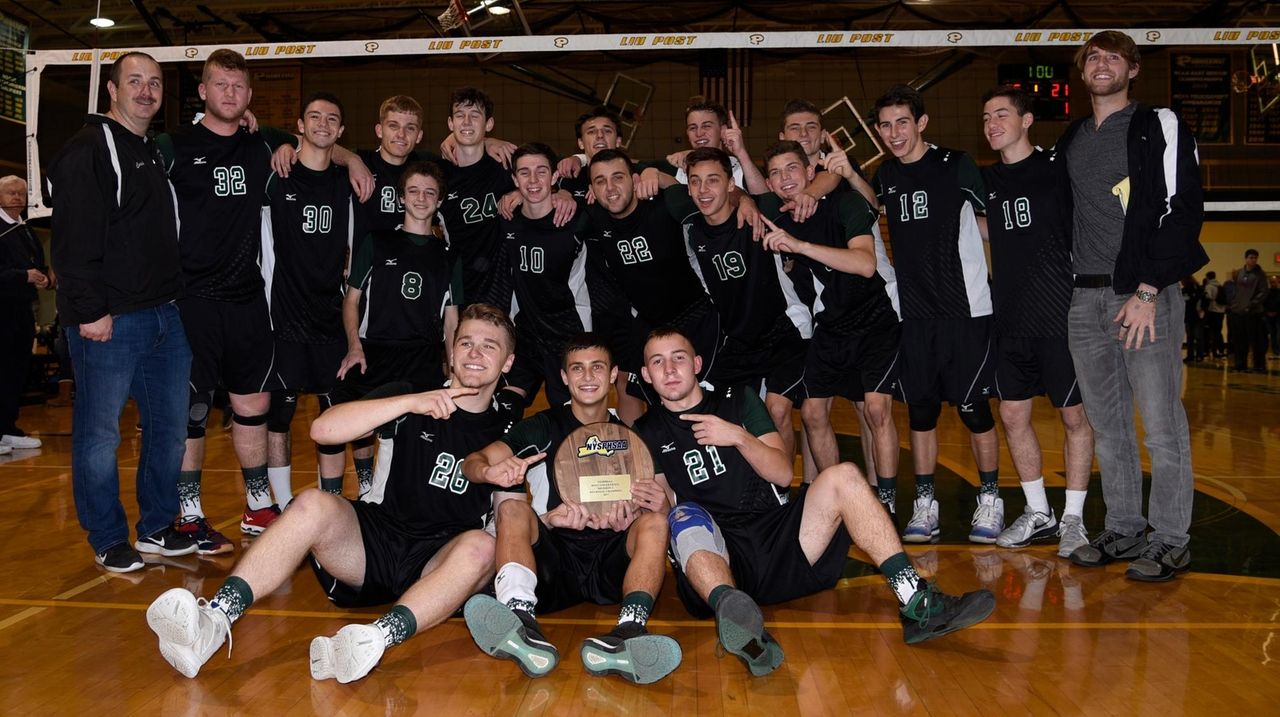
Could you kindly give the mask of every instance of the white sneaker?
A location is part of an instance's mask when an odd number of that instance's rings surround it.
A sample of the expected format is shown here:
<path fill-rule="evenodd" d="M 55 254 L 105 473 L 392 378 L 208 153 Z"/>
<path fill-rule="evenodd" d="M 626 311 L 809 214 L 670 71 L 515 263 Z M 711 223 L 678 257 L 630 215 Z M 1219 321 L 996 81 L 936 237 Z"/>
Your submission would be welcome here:
<path fill-rule="evenodd" d="M 936 542 L 940 535 L 938 502 L 931 497 L 920 497 L 913 502 L 913 514 L 903 533 L 902 540 L 909 543 L 925 543 Z"/>
<path fill-rule="evenodd" d="M 40 448 L 42 445 L 42 440 L 29 436 L 2 435 L 0 438 L 0 445 L 12 449 L 27 450 Z"/>
<path fill-rule="evenodd" d="M 160 651 L 165 660 L 186 677 L 194 679 L 202 666 L 230 636 L 230 622 L 223 611 L 208 606 L 208 602 L 202 598 L 198 599 L 190 592 L 182 588 L 173 588 L 162 594 L 149 606 L 146 614 L 148 626 L 158 636 Z"/>
<path fill-rule="evenodd" d="M 0 445 L 0 455 L 5 455 L 11 453 L 13 449 L 8 446 Z"/>
<path fill-rule="evenodd" d="M 381 630 L 373 624 L 352 624 L 342 628 L 332 637 L 319 636 L 313 639 L 310 645 L 310 668 L 312 679 L 319 680 L 336 678 L 339 683 L 350 683 L 367 675 L 380 660 L 385 651 L 385 643 Z"/>
<path fill-rule="evenodd" d="M 992 544 L 996 542 L 1004 527 L 1004 511 L 1003 500 L 995 494 L 979 494 L 977 498 L 977 505 L 971 521 L 970 541 L 983 544 Z"/>
<path fill-rule="evenodd" d="M 996 542 L 1001 548 L 1020 548 L 1025 547 L 1034 541 L 1047 540 L 1057 535 L 1058 522 L 1052 510 L 1047 514 L 1035 511 L 1031 506 L 1026 506 L 1023 513 L 1008 528 L 1001 532 Z"/>
<path fill-rule="evenodd" d="M 1064 515 L 1060 523 L 1058 531 L 1059 541 L 1058 556 L 1067 558 L 1078 548 L 1089 543 L 1088 537 L 1081 518 L 1073 515 Z"/>

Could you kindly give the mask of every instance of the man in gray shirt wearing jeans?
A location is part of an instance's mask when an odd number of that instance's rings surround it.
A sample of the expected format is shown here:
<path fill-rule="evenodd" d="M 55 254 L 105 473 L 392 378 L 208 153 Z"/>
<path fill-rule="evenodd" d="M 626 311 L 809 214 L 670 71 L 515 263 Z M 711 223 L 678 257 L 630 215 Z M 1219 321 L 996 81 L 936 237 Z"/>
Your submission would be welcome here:
<path fill-rule="evenodd" d="M 1093 115 L 1070 125 L 1057 146 L 1067 159 L 1074 200 L 1073 257 L 1075 288 L 1069 315 L 1069 342 L 1087 415 L 1094 428 L 1106 511 L 1104 531 L 1069 556 L 1078 565 L 1099 566 L 1121 559 L 1131 560 L 1125 577 L 1145 581 L 1163 581 L 1190 567 L 1189 528 L 1194 491 L 1188 423 L 1180 397 L 1184 308 L 1177 286 L 1180 277 L 1194 273 L 1208 262 L 1198 238 L 1204 214 L 1196 141 L 1171 110 L 1143 105 L 1129 98 L 1130 84 L 1139 73 L 1139 52 L 1132 39 L 1119 31 L 1098 32 L 1077 52 L 1075 60 L 1091 96 Z M 1148 511 L 1144 518 L 1142 473 L 1133 408 L 1135 398 L 1143 419 L 1144 441 L 1151 458 L 1152 486 Z"/>

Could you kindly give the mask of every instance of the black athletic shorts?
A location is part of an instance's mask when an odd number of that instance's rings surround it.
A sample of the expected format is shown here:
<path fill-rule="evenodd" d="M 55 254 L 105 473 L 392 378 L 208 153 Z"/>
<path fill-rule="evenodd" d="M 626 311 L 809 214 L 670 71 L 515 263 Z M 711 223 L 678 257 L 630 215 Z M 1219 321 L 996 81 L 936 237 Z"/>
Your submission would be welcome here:
<path fill-rule="evenodd" d="M 704 359 L 704 380 L 714 386 L 745 385 L 754 389 L 763 388 L 765 392 L 779 394 L 798 404 L 805 398 L 804 373 L 809 343 L 787 317 L 782 317 L 771 330 L 757 341 L 750 344 L 732 337 L 725 337 L 712 366 L 708 368 Z"/>
<path fill-rule="evenodd" d="M 538 339 L 527 333 L 521 333 L 517 327 L 515 359 L 511 369 L 506 375 L 507 385 L 521 389 L 525 392 L 526 403 L 532 403 L 538 390 L 545 384 L 548 403 L 552 406 L 562 405 L 570 400 L 568 389 L 560 377 L 563 359 L 563 348 L 565 341 Z"/>
<path fill-rule="evenodd" d="M 819 326 L 809 344 L 804 378 L 807 396 L 811 398 L 827 398 L 838 396 L 861 402 L 867 393 L 895 394 L 898 374 L 900 331 L 899 323 L 895 321 L 867 331 L 844 335 L 825 331 Z"/>
<path fill-rule="evenodd" d="M 539 537 L 533 548 L 538 582 L 536 588 L 537 606 L 539 613 L 548 613 L 564 609 L 585 602 L 605 605 L 621 603 L 623 596 L 623 581 L 630 562 L 626 549 L 627 533 L 601 530 L 575 531 L 549 528 L 539 520 Z"/>
<path fill-rule="evenodd" d="M 268 307 L 264 296 L 258 295 L 252 300 L 241 303 L 211 300 L 192 296 L 180 299 L 177 304 L 192 353 L 190 384 L 194 391 L 208 391 L 222 387 L 232 394 L 245 395 L 265 391 L 273 371 L 274 348 Z"/>
<path fill-rule="evenodd" d="M 995 366 L 994 344 L 991 338 L 991 316 L 971 318 L 928 319 L 904 319 L 901 324 L 899 392 L 905 403 L 926 405 L 943 401 L 956 405 L 968 404 L 990 398 Z"/>
<path fill-rule="evenodd" d="M 1053 406 L 1058 408 L 1079 405 L 1082 401 L 1066 336 L 1059 337 L 1023 338 L 1014 337 L 997 339 L 997 357 L 995 371 L 995 391 L 1001 400 L 1025 400 L 1037 395 L 1047 395 Z"/>
<path fill-rule="evenodd" d="M 441 344 L 423 343 L 379 343 L 363 340 L 362 345 L 367 364 L 366 370 L 362 374 L 358 366 L 349 370 L 330 393 L 333 404 L 343 403 L 363 398 L 372 390 L 390 383 L 408 383 L 414 393 L 442 388 L 444 381 Z"/>
<path fill-rule="evenodd" d="M 810 565 L 800 543 L 800 530 L 808 485 L 804 485 L 787 504 L 756 516 L 750 522 L 731 525 L 717 524 L 724 538 L 736 587 L 745 592 L 761 605 L 780 603 L 834 587 L 840 578 L 853 540 L 844 525 L 838 526 L 827 548 L 814 564 Z M 696 592 L 677 564 L 673 561 L 678 595 L 688 611 L 696 617 L 708 617 L 713 613 L 707 604 Z"/>
<path fill-rule="evenodd" d="M 671 321 L 669 325 L 680 330 L 690 338 L 696 354 L 702 358 L 702 370 L 698 377 L 702 379 L 715 364 L 723 338 L 720 332 L 719 316 L 709 298 L 692 305 Z M 633 320 L 621 348 L 615 348 L 615 354 L 621 370 L 630 373 L 632 377 L 628 385 L 628 393 L 644 400 L 651 405 L 657 405 L 660 400 L 650 384 L 644 381 L 639 371 L 643 363 L 643 349 L 649 334 L 655 329 L 664 327 L 651 324 L 638 317 Z"/>
<path fill-rule="evenodd" d="M 328 393 L 337 383 L 337 372 L 347 352 L 346 341 L 327 344 L 306 344 L 277 340 L 275 342 L 275 366 L 268 384 L 268 390 L 287 390 L 318 394 Z"/>
<path fill-rule="evenodd" d="M 382 505 L 358 501 L 349 501 L 357 516 L 365 554 L 365 574 L 363 584 L 357 587 L 341 582 L 326 571 L 313 555 L 309 555 L 309 562 L 321 586 L 330 600 L 340 608 L 364 607 L 387 604 L 395 601 L 420 579 L 424 568 L 431 558 L 461 532 L 446 532 L 425 538 L 407 535 L 388 525 Z"/>

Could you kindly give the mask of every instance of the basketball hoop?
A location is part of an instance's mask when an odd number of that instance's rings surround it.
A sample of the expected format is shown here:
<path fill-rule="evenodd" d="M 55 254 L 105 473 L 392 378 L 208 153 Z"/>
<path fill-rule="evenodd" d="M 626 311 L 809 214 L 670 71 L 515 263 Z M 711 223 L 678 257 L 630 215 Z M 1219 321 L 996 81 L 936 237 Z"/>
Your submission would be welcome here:
<path fill-rule="evenodd" d="M 470 18 L 464 8 L 462 0 L 450 0 L 449 4 L 445 11 L 438 16 L 438 20 L 443 30 L 447 32 L 469 23 Z"/>

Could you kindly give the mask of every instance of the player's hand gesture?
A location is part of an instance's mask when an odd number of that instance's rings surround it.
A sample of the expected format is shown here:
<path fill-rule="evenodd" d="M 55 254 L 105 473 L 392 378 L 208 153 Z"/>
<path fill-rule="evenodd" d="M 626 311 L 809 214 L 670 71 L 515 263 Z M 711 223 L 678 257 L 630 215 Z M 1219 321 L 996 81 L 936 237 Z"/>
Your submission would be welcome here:
<path fill-rule="evenodd" d="M 351 347 L 341 363 L 337 373 L 337 379 L 342 380 L 350 369 L 359 366 L 361 375 L 367 372 L 367 362 L 361 346 L 358 344 Z"/>
<path fill-rule="evenodd" d="M 722 128 L 722 144 L 725 150 L 731 154 L 738 155 L 745 151 L 745 146 L 742 131 L 732 111 L 729 114 L 729 126 Z"/>
<path fill-rule="evenodd" d="M 485 143 L 486 153 L 493 159 L 501 164 L 505 168 L 510 169 L 510 161 L 512 156 L 517 148 L 517 146 L 510 142 L 495 138 L 486 138 Z"/>
<path fill-rule="evenodd" d="M 649 199 L 657 195 L 661 190 L 659 180 L 660 172 L 655 167 L 650 167 L 633 176 L 636 199 L 643 200 Z"/>
<path fill-rule="evenodd" d="M 251 133 L 257 133 L 259 128 L 259 123 L 256 117 L 252 111 L 246 108 L 241 118 L 240 123 L 241 126 L 246 128 Z"/>
<path fill-rule="evenodd" d="M 638 509 L 656 513 L 664 514 L 669 511 L 666 491 L 654 480 L 636 480 L 631 483 L 632 499 Z"/>
<path fill-rule="evenodd" d="M 666 161 L 678 169 L 686 169 L 687 157 L 691 150 L 683 150 L 667 155 Z"/>
<path fill-rule="evenodd" d="M 582 530 L 588 526 L 592 519 L 591 515 L 583 504 L 565 500 L 561 504 L 544 516 L 545 523 L 548 527 L 557 528 L 564 528 L 572 530 Z"/>
<path fill-rule="evenodd" d="M 514 486 L 524 482 L 528 468 L 538 463 L 546 457 L 546 453 L 539 453 L 526 457 L 511 456 L 493 465 L 488 466 L 483 473 L 483 482 L 504 488 Z"/>
<path fill-rule="evenodd" d="M 803 242 L 778 227 L 767 218 L 761 218 L 769 230 L 761 241 L 764 248 L 771 251 L 795 254 L 802 254 Z"/>
<path fill-rule="evenodd" d="M 802 223 L 812 216 L 816 212 L 818 201 L 816 198 L 808 194 L 801 192 L 787 202 L 782 205 L 780 209 L 784 212 L 789 212 L 795 222 Z"/>
<path fill-rule="evenodd" d="M 447 388 L 416 394 L 412 412 L 440 419 L 448 418 L 457 408 L 454 399 L 463 396 L 476 395 L 479 390 L 460 386 Z"/>
<path fill-rule="evenodd" d="M 639 513 L 633 501 L 621 500 L 614 502 L 603 516 L 593 516 L 588 526 L 621 532 L 625 532 L 635 520 Z"/>
<path fill-rule="evenodd" d="M 575 178 L 581 173 L 583 166 L 577 155 L 570 155 L 560 160 L 557 166 L 556 173 L 563 178 Z"/>
<path fill-rule="evenodd" d="M 553 224 L 557 227 L 562 227 L 569 223 L 573 218 L 577 211 L 578 205 L 570 193 L 564 190 L 559 190 L 552 194 L 551 198 L 551 202 L 553 209 Z M 553 187 L 557 181 L 554 176 L 552 181 Z"/>
<path fill-rule="evenodd" d="M 847 180 L 854 174 L 852 166 L 845 151 L 829 132 L 823 131 L 823 140 L 829 144 L 832 151 L 823 158 L 823 169 Z"/>
<path fill-rule="evenodd" d="M 296 149 L 288 143 L 284 143 L 279 146 L 272 155 L 271 162 L 271 167 L 274 172 L 282 178 L 287 178 L 293 165 L 297 160 Z"/>
<path fill-rule="evenodd" d="M 699 445 L 707 445 L 724 447 L 739 445 L 744 435 L 744 429 L 717 416 L 709 414 L 681 414 L 679 418 L 692 424 L 693 434 Z"/>
<path fill-rule="evenodd" d="M 753 200 L 743 192 L 734 190 L 739 197 L 737 208 L 737 228 L 741 229 L 749 225 L 752 229 L 752 238 L 757 241 L 763 238 L 766 232 L 766 227 L 763 220 L 763 216 L 759 211 L 757 206 Z"/>
<path fill-rule="evenodd" d="M 504 219 L 509 221 L 513 218 L 515 210 L 519 208 L 523 202 L 523 198 L 518 191 L 512 190 L 503 196 L 499 201 L 497 207 L 497 213 Z"/>

